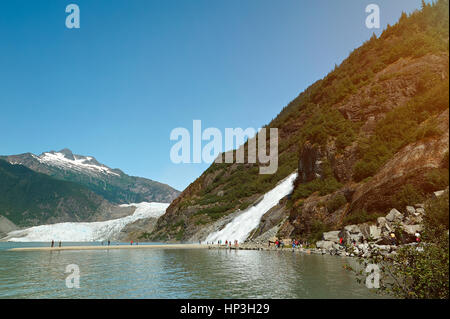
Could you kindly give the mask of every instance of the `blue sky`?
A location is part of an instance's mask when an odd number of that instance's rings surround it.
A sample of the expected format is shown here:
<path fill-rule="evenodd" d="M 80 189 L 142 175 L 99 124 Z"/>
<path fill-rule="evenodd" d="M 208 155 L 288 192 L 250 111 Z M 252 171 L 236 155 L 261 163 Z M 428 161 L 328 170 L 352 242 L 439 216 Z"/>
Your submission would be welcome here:
<path fill-rule="evenodd" d="M 311 84 L 325 75 L 344 59 L 353 49 L 361 45 L 375 31 L 365 28 L 365 7 L 372 2 L 380 6 L 382 28 L 397 21 L 402 11 L 410 12 L 420 7 L 420 0 L 349 0 L 343 1 L 261 0 L 18 0 L 0 0 L 0 155 L 30 152 L 39 154 L 45 151 L 70 148 L 74 153 L 93 156 L 110 167 L 119 168 L 129 174 L 161 181 L 182 190 L 207 168 L 209 164 L 172 164 L 169 155 L 174 142 L 169 139 L 171 130 L 177 127 L 187 127 L 192 133 L 192 120 L 201 119 L 203 128 L 216 127 L 222 130 L 227 127 L 261 127 L 277 115 L 285 105 Z M 81 12 L 81 29 L 65 28 L 65 7 L 71 3 L 78 4 Z"/>

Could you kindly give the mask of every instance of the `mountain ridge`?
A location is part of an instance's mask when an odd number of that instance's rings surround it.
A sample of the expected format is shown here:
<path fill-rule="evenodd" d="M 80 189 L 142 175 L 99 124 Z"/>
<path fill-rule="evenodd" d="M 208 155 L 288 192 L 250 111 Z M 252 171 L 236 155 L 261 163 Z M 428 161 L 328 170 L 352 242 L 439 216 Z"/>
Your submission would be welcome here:
<path fill-rule="evenodd" d="M 103 214 L 113 210 L 113 206 L 100 196 L 91 191 L 87 188 L 76 183 L 55 179 L 45 174 L 38 173 L 20 164 L 11 164 L 4 160 L 0 159 L 0 213 L 8 220 L 18 226 L 33 226 L 46 223 L 50 224 L 62 221 L 94 221 Z"/>
<path fill-rule="evenodd" d="M 145 178 L 133 176 L 129 176 L 119 169 L 112 169 L 105 165 L 100 163 L 93 157 L 74 154 L 70 149 L 65 148 L 59 151 L 42 152 L 39 156 L 31 153 L 25 153 L 16 155 L 0 156 L 0 159 L 6 160 L 10 163 L 23 165 L 36 172 L 45 174 L 60 180 L 75 182 L 85 186 L 97 194 L 114 204 L 126 204 L 140 202 L 170 202 L 179 195 L 179 191 L 165 184 Z"/>

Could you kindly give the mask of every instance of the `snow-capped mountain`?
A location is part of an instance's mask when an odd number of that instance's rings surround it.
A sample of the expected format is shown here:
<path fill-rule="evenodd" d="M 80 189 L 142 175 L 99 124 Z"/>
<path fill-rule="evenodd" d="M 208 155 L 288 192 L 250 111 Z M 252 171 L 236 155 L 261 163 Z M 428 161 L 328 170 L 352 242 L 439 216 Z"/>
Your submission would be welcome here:
<path fill-rule="evenodd" d="M 28 153 L 18 155 L 4 156 L 0 156 L 0 158 L 5 160 L 12 164 L 19 164 L 27 167 L 36 172 L 43 173 L 58 179 L 79 183 L 86 186 L 112 203 L 119 204 L 123 204 L 141 202 L 156 202 L 169 203 L 178 196 L 179 192 L 168 185 L 144 178 L 130 176 L 118 169 L 112 169 L 105 165 L 100 163 L 93 157 L 74 154 L 68 149 L 64 149 L 59 151 L 53 151 L 45 152 L 40 155 Z"/>
<path fill-rule="evenodd" d="M 51 151 L 41 154 L 40 157 L 32 155 L 39 161 L 44 164 L 65 169 L 79 172 L 83 174 L 90 174 L 100 176 L 103 174 L 106 175 L 111 175 L 120 176 L 120 171 L 116 172 L 106 166 L 99 163 L 95 158 L 88 156 L 74 155 L 71 151 L 67 149 L 62 150 L 58 152 Z"/>

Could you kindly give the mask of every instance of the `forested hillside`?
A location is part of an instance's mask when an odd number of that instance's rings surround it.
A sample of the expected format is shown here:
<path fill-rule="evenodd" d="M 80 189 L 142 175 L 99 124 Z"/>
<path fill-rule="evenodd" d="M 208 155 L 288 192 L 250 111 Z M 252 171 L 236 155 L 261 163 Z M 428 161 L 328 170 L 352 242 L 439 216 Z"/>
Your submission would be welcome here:
<path fill-rule="evenodd" d="M 37 173 L 21 165 L 12 165 L 0 159 L 0 213 L 18 226 L 31 226 L 56 222 L 61 220 L 68 221 L 81 221 L 92 220 L 96 214 L 110 207 L 110 204 L 101 197 L 84 187 L 75 183 L 58 180 L 41 173 Z"/>
<path fill-rule="evenodd" d="M 239 209 L 245 209 L 284 178 L 297 169 L 299 173 L 293 194 L 283 204 L 284 213 L 287 218 L 279 230 L 280 236 L 296 236 L 311 238 L 324 231 L 351 222 L 372 220 L 390 206 L 401 206 L 407 202 L 419 200 L 431 192 L 448 186 L 449 28 L 449 13 L 448 0 L 440 0 L 432 5 L 424 4 L 422 9 L 409 15 L 403 13 L 397 24 L 387 27 L 379 38 L 374 35 L 325 77 L 312 85 L 285 107 L 267 127 L 279 128 L 279 169 L 274 175 L 259 175 L 259 164 L 213 164 L 172 203 L 151 234 L 143 234 L 143 238 L 174 240 L 190 239 L 204 227 Z M 313 162 L 313 166 L 308 172 L 304 162 Z"/>

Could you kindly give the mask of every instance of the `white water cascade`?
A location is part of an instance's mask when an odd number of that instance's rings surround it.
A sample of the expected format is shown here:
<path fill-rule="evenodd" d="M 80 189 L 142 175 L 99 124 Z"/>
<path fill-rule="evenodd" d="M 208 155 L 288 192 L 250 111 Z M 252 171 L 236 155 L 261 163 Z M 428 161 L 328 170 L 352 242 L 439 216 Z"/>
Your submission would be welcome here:
<path fill-rule="evenodd" d="M 251 207 L 246 211 L 236 217 L 221 230 L 210 234 L 208 236 L 205 240 L 207 242 L 216 242 L 219 240 L 223 240 L 221 242 L 238 240 L 240 242 L 244 242 L 248 236 L 258 225 L 263 215 L 273 207 L 284 197 L 293 191 L 293 183 L 297 177 L 297 173 L 293 173 L 285 179 L 273 189 L 264 195 L 264 198 L 257 204 Z"/>
<path fill-rule="evenodd" d="M 157 218 L 164 214 L 169 204 L 163 203 L 150 203 L 144 202 L 137 204 L 132 204 L 120 205 L 124 207 L 133 206 L 137 208 L 133 214 L 122 218 L 99 222 L 70 222 L 47 225 L 43 225 L 15 231 L 9 233 L 5 240 L 17 242 L 47 242 L 52 240 L 59 241 L 81 242 L 94 241 L 102 241 L 115 238 L 125 226 L 138 220 L 152 217 Z"/>

